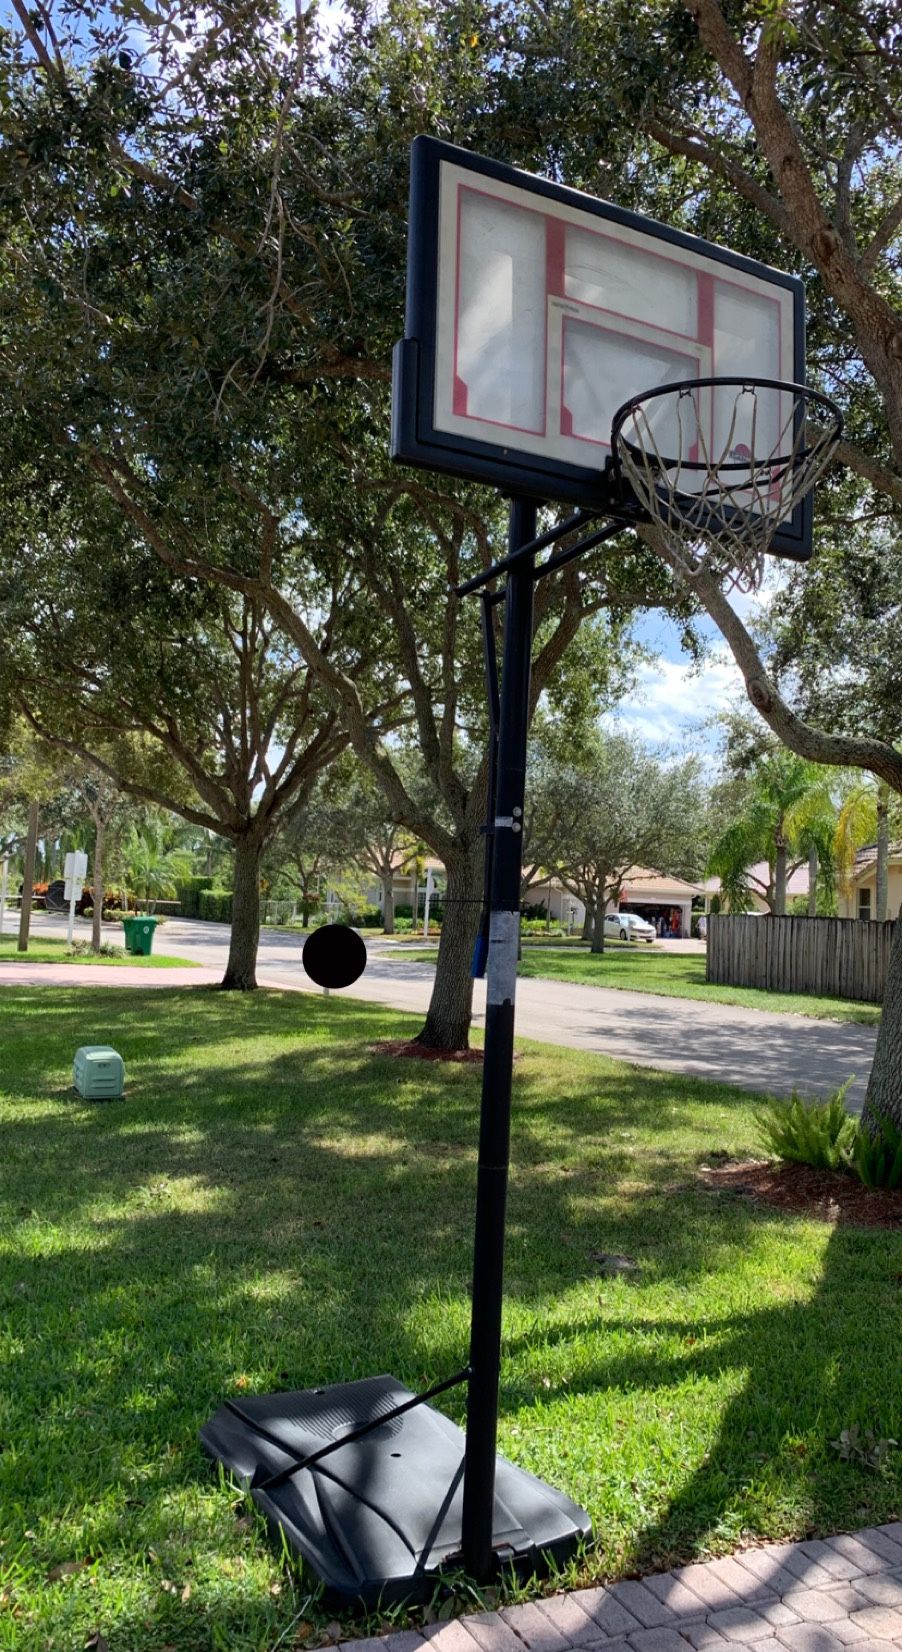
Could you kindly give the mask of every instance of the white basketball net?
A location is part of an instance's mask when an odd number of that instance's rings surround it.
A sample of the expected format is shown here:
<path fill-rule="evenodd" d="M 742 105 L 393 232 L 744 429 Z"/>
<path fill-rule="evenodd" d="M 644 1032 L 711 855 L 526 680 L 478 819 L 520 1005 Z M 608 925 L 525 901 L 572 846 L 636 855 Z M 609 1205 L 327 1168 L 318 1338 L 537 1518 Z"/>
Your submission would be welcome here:
<path fill-rule="evenodd" d="M 838 411 L 800 388 L 728 381 L 712 385 L 689 383 L 661 394 L 650 393 L 632 408 L 615 433 L 615 455 L 639 502 L 662 531 L 676 572 L 689 583 L 703 571 L 713 572 L 726 590 L 754 591 L 761 583 L 765 555 L 780 524 L 786 522 L 829 464 L 842 428 Z"/>

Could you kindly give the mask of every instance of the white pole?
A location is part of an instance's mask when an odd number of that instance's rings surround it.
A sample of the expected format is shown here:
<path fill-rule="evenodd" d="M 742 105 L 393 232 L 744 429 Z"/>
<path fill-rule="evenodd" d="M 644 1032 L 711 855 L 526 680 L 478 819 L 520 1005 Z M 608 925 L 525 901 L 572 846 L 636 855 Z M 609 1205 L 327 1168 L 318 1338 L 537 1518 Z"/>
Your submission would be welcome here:
<path fill-rule="evenodd" d="M 7 898 L 8 882 L 8 859 L 4 858 L 2 864 L 2 873 L 0 873 L 0 937 L 4 932 L 4 926 L 5 910 Z"/>
<path fill-rule="evenodd" d="M 427 878 L 425 892 L 424 919 L 423 930 L 423 937 L 428 938 L 430 903 L 431 896 L 433 889 L 433 876 L 431 868 L 427 870 Z"/>
<path fill-rule="evenodd" d="M 73 941 L 74 931 L 74 924 L 75 910 L 77 898 L 77 888 L 75 879 L 73 878 L 70 884 L 70 897 L 67 936 L 67 944 L 71 947 Z"/>

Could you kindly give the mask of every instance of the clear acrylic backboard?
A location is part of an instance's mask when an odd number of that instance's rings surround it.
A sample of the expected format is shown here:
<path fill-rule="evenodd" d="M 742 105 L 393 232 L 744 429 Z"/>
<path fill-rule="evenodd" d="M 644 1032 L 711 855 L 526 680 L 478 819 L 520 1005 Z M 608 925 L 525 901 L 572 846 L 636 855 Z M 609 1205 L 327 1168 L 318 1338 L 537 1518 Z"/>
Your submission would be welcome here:
<path fill-rule="evenodd" d="M 493 484 L 507 492 L 602 507 L 613 416 L 629 397 L 677 381 L 744 375 L 804 384 L 804 289 L 799 279 L 629 211 L 424 136 L 413 144 L 405 338 L 395 347 L 392 452 L 399 461 Z M 769 449 L 793 408 L 776 396 L 757 406 L 755 430 L 740 428 L 735 399 L 701 387 L 680 411 L 681 431 L 667 429 L 676 404 L 666 396 L 652 407 L 657 445 L 663 453 L 679 439 L 687 456 L 686 417 L 698 420 L 701 451 Z M 811 506 L 808 499 L 798 503 L 774 535 L 773 550 L 802 560 L 811 554 Z"/>

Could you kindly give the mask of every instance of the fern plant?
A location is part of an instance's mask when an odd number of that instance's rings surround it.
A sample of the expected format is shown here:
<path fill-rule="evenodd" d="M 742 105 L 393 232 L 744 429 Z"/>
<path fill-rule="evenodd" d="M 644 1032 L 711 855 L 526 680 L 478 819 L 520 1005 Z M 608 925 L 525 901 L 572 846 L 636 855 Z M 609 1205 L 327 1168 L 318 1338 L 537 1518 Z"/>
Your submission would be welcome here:
<path fill-rule="evenodd" d="M 789 1100 L 775 1100 L 755 1116 L 761 1139 L 766 1149 L 781 1159 L 827 1170 L 848 1169 L 858 1133 L 857 1123 L 846 1111 L 845 1098 L 851 1078 L 829 1098 L 820 1102 L 807 1102 L 794 1092 Z"/>
<path fill-rule="evenodd" d="M 875 1118 L 871 1127 L 862 1124 L 858 1126 L 851 1155 L 851 1165 L 865 1186 L 872 1189 L 895 1190 L 902 1187 L 902 1130 L 888 1117 Z"/>

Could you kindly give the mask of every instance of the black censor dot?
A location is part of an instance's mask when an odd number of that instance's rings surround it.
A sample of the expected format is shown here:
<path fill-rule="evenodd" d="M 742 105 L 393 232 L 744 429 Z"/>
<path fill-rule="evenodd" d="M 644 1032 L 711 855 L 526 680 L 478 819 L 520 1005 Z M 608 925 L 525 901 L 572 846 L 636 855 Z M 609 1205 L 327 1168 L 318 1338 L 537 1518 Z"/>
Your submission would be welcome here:
<path fill-rule="evenodd" d="M 357 932 L 348 926 L 336 923 L 326 925 L 312 932 L 305 942 L 302 953 L 302 961 L 305 971 L 314 983 L 326 989 L 340 989 L 355 983 L 366 967 L 367 956 L 365 944 Z"/>

